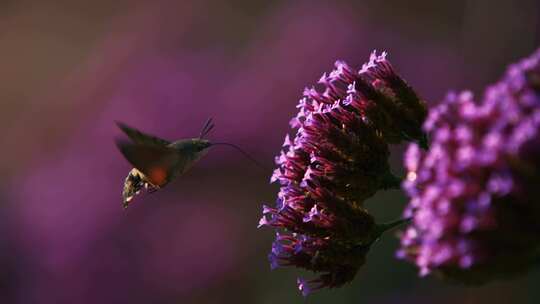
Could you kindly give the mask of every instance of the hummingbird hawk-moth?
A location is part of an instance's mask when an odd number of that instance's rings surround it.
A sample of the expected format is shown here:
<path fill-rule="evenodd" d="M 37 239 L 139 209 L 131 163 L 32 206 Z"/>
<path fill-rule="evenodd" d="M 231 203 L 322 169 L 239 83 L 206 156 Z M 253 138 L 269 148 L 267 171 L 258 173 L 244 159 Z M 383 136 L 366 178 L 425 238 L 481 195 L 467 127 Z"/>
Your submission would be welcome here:
<path fill-rule="evenodd" d="M 116 144 L 120 151 L 130 164 L 134 167 L 129 173 L 125 180 L 122 194 L 123 200 L 123 207 L 127 208 L 135 196 L 145 189 L 152 193 L 162 188 L 177 177 L 181 176 L 206 154 L 211 146 L 220 145 L 228 145 L 238 150 L 248 158 L 260 166 L 257 161 L 252 158 L 237 146 L 229 143 L 212 143 L 204 138 L 214 127 L 212 119 L 208 119 L 200 133 L 199 138 L 183 139 L 172 142 L 144 133 L 121 122 L 116 122 L 117 126 L 125 133 L 130 140 L 117 139 Z"/>

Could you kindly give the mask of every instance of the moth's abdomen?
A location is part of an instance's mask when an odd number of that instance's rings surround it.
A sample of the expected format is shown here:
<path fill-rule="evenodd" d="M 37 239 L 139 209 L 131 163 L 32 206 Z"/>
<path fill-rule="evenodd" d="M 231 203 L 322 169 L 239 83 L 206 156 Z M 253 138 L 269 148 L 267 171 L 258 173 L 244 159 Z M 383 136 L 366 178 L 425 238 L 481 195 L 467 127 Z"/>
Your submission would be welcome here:
<path fill-rule="evenodd" d="M 127 208 L 131 201 L 132 201 L 133 197 L 140 193 L 143 188 L 150 188 L 154 189 L 155 187 L 146 181 L 145 175 L 135 168 L 133 168 L 130 172 L 126 178 L 122 194 L 123 198 L 123 208 Z"/>

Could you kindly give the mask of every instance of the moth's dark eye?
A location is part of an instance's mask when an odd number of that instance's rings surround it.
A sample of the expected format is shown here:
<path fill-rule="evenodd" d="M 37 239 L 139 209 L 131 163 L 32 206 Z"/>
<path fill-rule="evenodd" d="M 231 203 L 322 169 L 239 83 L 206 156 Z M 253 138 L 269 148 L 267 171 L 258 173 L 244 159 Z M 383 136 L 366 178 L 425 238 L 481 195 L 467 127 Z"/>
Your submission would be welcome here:
<path fill-rule="evenodd" d="M 198 150 L 198 151 L 202 151 L 210 146 L 208 143 L 201 143 L 197 146 Z"/>

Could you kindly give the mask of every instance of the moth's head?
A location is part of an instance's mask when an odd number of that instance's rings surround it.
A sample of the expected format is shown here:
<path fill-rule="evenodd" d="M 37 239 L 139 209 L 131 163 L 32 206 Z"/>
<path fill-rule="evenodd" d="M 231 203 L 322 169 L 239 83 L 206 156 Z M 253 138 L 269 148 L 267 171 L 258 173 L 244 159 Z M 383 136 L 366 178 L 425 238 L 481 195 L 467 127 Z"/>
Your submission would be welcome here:
<path fill-rule="evenodd" d="M 209 140 L 198 138 L 194 138 L 192 139 L 191 139 L 193 147 L 196 152 L 201 152 L 205 150 L 211 146 L 211 144 Z"/>

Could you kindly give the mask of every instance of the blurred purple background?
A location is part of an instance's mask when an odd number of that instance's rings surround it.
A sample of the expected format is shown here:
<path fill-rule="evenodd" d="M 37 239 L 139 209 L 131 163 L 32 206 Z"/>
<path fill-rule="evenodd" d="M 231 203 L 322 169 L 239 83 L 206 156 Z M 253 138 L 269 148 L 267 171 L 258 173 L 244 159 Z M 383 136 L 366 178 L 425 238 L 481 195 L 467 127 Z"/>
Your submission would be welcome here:
<path fill-rule="evenodd" d="M 396 69 L 429 103 L 436 103 L 450 89 L 473 89 L 477 94 L 501 75 L 506 65 L 540 47 L 540 3 L 536 0 L 514 1 L 272 1 L 160 1 L 4 0 L 0 2 L 0 126 L 4 131 L 0 144 L 4 148 L 0 164 L 0 303 L 303 303 L 295 285 L 296 269 L 282 269 L 271 272 L 266 257 L 274 234 L 269 230 L 256 230 L 262 202 L 275 200 L 276 187 L 267 183 L 271 172 L 262 172 L 231 149 L 217 147 L 183 177 L 156 194 L 141 197 L 125 212 L 121 206 L 121 188 L 130 167 L 113 145 L 113 137 L 121 135 L 112 121 L 119 120 L 168 139 L 197 136 L 206 118 L 213 117 L 217 126 L 210 139 L 237 143 L 269 167 L 278 152 L 303 88 L 312 84 L 340 58 L 357 67 L 367 60 L 372 49 L 387 50 Z M 341 289 L 316 293 L 308 298 L 307 303 L 540 303 L 539 270 L 517 279 L 471 289 L 430 279 L 419 279 L 413 266 L 392 258 L 398 241 L 389 234 L 371 250 L 367 264 L 353 283 Z M 376 195 L 367 205 L 380 221 L 399 217 L 406 198 L 397 190 Z M 393 150 L 393 170 L 400 172 L 402 146 Z"/>

